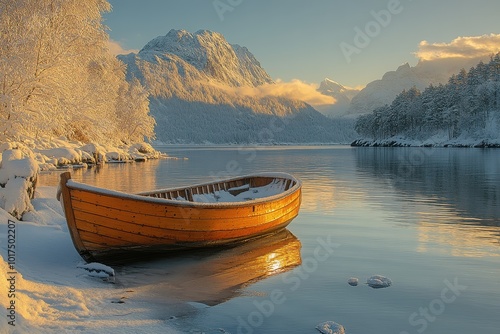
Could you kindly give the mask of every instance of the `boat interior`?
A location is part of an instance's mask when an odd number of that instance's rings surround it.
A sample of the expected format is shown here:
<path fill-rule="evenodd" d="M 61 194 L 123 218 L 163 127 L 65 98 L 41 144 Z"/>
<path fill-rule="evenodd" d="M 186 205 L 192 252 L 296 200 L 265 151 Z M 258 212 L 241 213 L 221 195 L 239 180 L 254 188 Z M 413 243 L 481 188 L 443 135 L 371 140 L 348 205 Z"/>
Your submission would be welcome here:
<path fill-rule="evenodd" d="M 190 187 L 165 190 L 159 190 L 150 192 L 140 193 L 140 195 L 172 200 L 207 203 L 228 202 L 239 202 L 277 195 L 292 188 L 297 182 L 292 179 L 269 177 L 250 177 L 192 186 Z"/>

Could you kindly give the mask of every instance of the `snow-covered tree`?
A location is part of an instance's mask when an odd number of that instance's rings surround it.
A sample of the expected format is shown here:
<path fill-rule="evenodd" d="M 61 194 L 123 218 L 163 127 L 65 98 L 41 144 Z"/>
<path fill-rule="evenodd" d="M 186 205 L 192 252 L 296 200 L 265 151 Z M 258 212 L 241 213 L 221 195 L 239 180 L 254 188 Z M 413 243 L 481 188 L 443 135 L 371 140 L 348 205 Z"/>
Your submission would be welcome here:
<path fill-rule="evenodd" d="M 484 133 L 486 128 L 493 128 L 490 123 L 500 123 L 500 54 L 493 56 L 488 64 L 480 63 L 467 72 L 464 68 L 457 74 L 452 76 L 446 85 L 430 86 L 421 93 L 416 89 L 405 90 L 397 96 L 390 106 L 375 109 L 371 115 L 360 117 L 357 122 L 356 129 L 360 135 L 375 139 L 384 139 L 397 135 L 421 139 L 440 132 L 447 133 L 450 140 L 466 133 Z"/>
<path fill-rule="evenodd" d="M 153 117 L 149 116 L 149 106 L 148 93 L 137 78 L 133 78 L 130 82 L 125 82 L 120 88 L 117 109 L 118 122 L 119 127 L 124 134 L 124 140 L 130 142 L 141 141 L 145 137 L 152 139 L 154 136 L 154 131 L 155 121 Z"/>
<path fill-rule="evenodd" d="M 35 136 L 42 135 L 65 135 L 71 138 L 86 141 L 119 141 L 129 136 L 120 132 L 117 109 L 119 94 L 129 93 L 121 88 L 125 83 L 125 66 L 110 54 L 107 47 L 109 38 L 102 22 L 102 13 L 110 10 L 112 6 L 105 0 L 0 0 L 0 129 L 3 139 L 14 139 L 19 135 Z"/>

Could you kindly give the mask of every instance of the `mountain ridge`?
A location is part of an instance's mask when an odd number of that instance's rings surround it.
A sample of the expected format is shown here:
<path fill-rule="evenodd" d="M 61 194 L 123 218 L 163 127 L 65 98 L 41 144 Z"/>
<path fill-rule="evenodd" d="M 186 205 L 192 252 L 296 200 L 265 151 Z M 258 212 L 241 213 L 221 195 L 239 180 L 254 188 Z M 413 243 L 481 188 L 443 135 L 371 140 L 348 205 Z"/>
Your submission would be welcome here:
<path fill-rule="evenodd" d="M 156 135 L 158 140 L 167 143 L 277 143 L 348 142 L 355 137 L 353 122 L 334 122 L 304 102 L 277 95 L 266 95 L 266 89 L 275 84 L 250 51 L 242 46 L 229 44 L 221 34 L 204 30 L 200 30 L 193 34 L 183 30 L 171 30 L 167 35 L 158 37 L 149 42 L 137 53 L 119 57 L 127 66 L 127 78 L 131 81 L 134 77 L 139 79 L 150 95 L 150 110 L 156 121 Z"/>
<path fill-rule="evenodd" d="M 482 57 L 473 58 L 446 58 L 429 61 L 419 61 L 416 66 L 411 66 L 407 63 L 402 64 L 394 71 L 389 71 L 384 74 L 381 79 L 375 80 L 367 84 L 352 100 L 347 112 L 348 114 L 356 116 L 369 113 L 375 109 L 386 105 L 390 105 L 395 98 L 404 90 L 408 90 L 414 87 L 420 90 L 423 90 L 430 85 L 434 85 L 445 84 L 452 75 L 457 73 L 463 68 L 467 69 L 482 61 L 487 61 L 488 57 Z"/>

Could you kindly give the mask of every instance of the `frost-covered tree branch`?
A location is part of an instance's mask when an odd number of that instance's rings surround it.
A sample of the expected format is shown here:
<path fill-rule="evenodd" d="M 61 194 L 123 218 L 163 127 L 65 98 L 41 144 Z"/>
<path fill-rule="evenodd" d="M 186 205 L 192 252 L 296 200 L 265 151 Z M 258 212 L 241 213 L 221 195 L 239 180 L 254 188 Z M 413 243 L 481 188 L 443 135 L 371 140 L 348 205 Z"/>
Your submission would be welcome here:
<path fill-rule="evenodd" d="M 135 113 L 136 117 L 129 117 L 127 125 L 134 129 L 132 138 L 142 141 L 144 137 L 153 137 L 152 126 L 144 126 L 144 124 L 154 125 L 154 121 L 150 115 L 147 95 L 131 96 L 136 92 L 122 88 L 128 85 L 125 78 L 125 65 L 110 54 L 107 47 L 109 38 L 102 22 L 102 13 L 111 10 L 110 4 L 104 0 L 90 0 L 86 1 L 72 0 L 0 0 L 0 136 L 0 140 L 15 139 L 19 136 L 60 135 L 83 141 L 107 141 L 122 142 L 131 140 L 130 130 L 123 127 L 121 120 L 124 116 L 123 106 L 126 102 L 139 103 L 140 113 Z M 135 102 L 136 96 L 142 102 Z"/>

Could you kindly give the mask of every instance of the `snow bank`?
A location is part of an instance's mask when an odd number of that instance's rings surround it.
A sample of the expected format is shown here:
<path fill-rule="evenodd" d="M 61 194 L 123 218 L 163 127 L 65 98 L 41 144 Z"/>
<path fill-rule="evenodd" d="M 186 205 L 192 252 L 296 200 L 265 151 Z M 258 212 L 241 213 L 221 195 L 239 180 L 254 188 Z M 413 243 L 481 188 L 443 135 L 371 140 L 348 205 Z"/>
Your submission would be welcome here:
<path fill-rule="evenodd" d="M 17 155 L 17 159 L 24 157 L 29 157 L 34 158 L 33 151 L 27 146 L 21 143 L 17 142 L 7 142 L 5 143 L 0 143 L 0 153 L 2 153 L 8 150 L 19 150 L 13 153 Z M 2 161 L 2 157 L 0 154 L 0 164 Z"/>
<path fill-rule="evenodd" d="M 33 154 L 24 148 L 21 149 L 12 144 L 2 145 L 5 150 L 1 153 L 2 159 L 0 165 L 0 207 L 18 219 L 20 219 L 24 213 L 33 209 L 30 201 L 34 195 L 39 169 L 38 163 L 32 158 Z"/>
<path fill-rule="evenodd" d="M 41 155 L 46 157 L 44 160 L 49 162 L 58 166 L 73 164 L 78 164 L 84 162 L 96 163 L 92 156 L 88 153 L 84 151 L 78 149 L 62 147 L 60 148 L 55 148 L 43 150 L 38 150 L 38 153 L 41 153 Z"/>
<path fill-rule="evenodd" d="M 37 161 L 40 170 L 54 170 L 59 168 L 84 167 L 97 164 L 111 162 L 121 162 L 144 161 L 151 159 L 157 159 L 167 157 L 164 153 L 157 151 L 148 143 L 136 143 L 131 145 L 115 146 L 105 144 L 93 143 L 85 143 L 69 140 L 65 137 L 51 138 L 43 137 L 38 139 L 28 138 L 22 138 L 22 143 L 8 143 L 0 144 L 0 153 L 6 150 L 19 149 L 24 156 L 28 156 Z"/>

